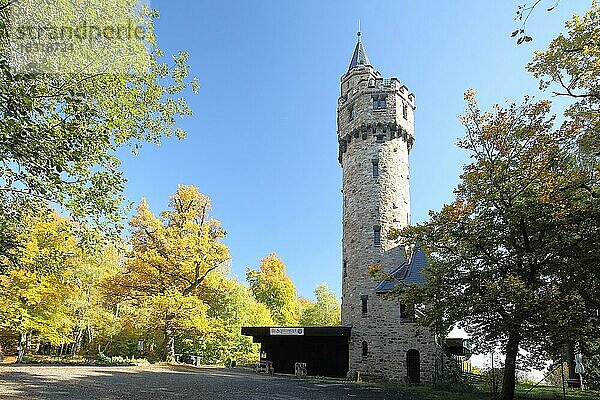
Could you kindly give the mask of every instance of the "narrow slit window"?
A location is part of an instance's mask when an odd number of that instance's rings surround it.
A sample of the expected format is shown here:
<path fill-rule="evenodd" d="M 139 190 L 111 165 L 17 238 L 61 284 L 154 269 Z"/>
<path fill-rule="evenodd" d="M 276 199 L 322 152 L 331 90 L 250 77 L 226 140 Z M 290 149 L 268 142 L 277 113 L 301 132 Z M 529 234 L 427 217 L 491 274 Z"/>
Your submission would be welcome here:
<path fill-rule="evenodd" d="M 349 107 L 348 112 L 348 121 L 352 121 L 353 120 L 355 115 L 354 113 L 354 109 L 353 107 Z"/>
<path fill-rule="evenodd" d="M 376 246 L 380 246 L 381 244 L 381 227 L 379 226 L 375 226 L 373 227 L 374 233 L 374 245 Z"/>
<path fill-rule="evenodd" d="M 403 117 L 404 119 L 408 119 L 408 107 L 406 103 L 403 103 Z"/>
<path fill-rule="evenodd" d="M 374 160 L 372 161 L 373 171 L 373 177 L 377 178 L 379 175 L 379 162 L 378 160 Z"/>
<path fill-rule="evenodd" d="M 363 357 L 367 357 L 368 355 L 368 345 L 366 341 L 363 341 L 362 344 L 362 355 Z"/>
<path fill-rule="evenodd" d="M 343 277 L 346 278 L 347 276 L 347 261 L 345 260 L 343 260 Z"/>
<path fill-rule="evenodd" d="M 368 296 L 364 295 L 362 296 L 361 297 L 361 302 L 362 314 L 365 315 L 368 313 Z"/>

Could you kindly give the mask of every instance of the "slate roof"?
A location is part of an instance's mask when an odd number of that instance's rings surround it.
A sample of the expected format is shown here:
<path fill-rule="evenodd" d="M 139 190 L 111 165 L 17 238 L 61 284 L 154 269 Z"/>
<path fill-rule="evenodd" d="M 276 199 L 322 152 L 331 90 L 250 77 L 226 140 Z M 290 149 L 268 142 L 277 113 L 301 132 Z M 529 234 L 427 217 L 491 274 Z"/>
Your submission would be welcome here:
<path fill-rule="evenodd" d="M 421 248 L 417 248 L 413 254 L 409 262 L 405 262 L 389 274 L 395 279 L 391 280 L 384 280 L 375 287 L 375 291 L 378 293 L 382 293 L 389 292 L 395 289 L 401 281 L 402 282 L 408 284 L 412 284 L 414 283 L 421 284 L 425 283 L 426 279 L 423 275 L 422 270 L 429 265 L 428 264 L 425 253 Z"/>
<path fill-rule="evenodd" d="M 371 65 L 365 50 L 360 39 L 360 31 L 358 37 L 358 41 L 355 48 L 349 67 L 348 71 L 357 66 L 362 65 Z"/>

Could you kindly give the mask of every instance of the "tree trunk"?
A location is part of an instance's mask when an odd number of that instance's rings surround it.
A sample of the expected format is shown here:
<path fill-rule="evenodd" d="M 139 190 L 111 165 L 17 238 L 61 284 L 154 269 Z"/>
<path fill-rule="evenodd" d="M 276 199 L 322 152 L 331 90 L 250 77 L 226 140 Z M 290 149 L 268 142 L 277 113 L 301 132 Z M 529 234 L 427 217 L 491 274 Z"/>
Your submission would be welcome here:
<path fill-rule="evenodd" d="M 506 356 L 505 360 L 504 373 L 502 385 L 502 390 L 499 399 L 502 400 L 513 400 L 514 396 L 516 381 L 516 361 L 518 353 L 520 338 L 518 331 L 518 329 L 513 329 L 509 334 L 505 352 Z"/>
<path fill-rule="evenodd" d="M 175 337 L 173 328 L 172 321 L 167 321 L 165 324 L 164 336 L 165 352 L 165 361 L 169 363 L 175 362 Z"/>
<path fill-rule="evenodd" d="M 18 348 L 18 354 L 16 362 L 21 364 L 25 352 L 26 338 L 26 334 L 22 333 L 20 333 Z"/>
<path fill-rule="evenodd" d="M 83 339 L 84 327 L 82 327 L 84 326 L 80 327 L 76 335 L 76 337 L 72 347 L 72 350 L 71 355 L 74 356 L 78 353 L 81 347 L 82 339 Z"/>
<path fill-rule="evenodd" d="M 578 377 L 575 371 L 575 353 L 574 344 L 571 342 L 567 344 L 566 349 L 568 368 L 568 378 L 569 380 L 573 380 L 578 379 Z"/>

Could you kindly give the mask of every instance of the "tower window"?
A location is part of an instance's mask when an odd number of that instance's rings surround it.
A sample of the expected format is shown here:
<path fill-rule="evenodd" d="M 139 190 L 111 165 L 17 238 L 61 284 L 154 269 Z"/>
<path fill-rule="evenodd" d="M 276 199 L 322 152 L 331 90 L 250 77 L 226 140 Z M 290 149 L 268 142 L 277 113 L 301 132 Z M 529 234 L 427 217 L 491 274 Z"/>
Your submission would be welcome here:
<path fill-rule="evenodd" d="M 404 322 L 410 322 L 414 321 L 414 317 L 415 317 L 413 308 L 408 306 L 405 304 L 401 304 L 400 307 L 400 318 L 404 320 Z"/>
<path fill-rule="evenodd" d="M 343 260 L 343 278 L 346 278 L 347 276 L 347 261 L 345 260 Z"/>
<path fill-rule="evenodd" d="M 368 345 L 366 341 L 363 341 L 362 344 L 362 355 L 363 357 L 367 357 L 368 355 Z"/>
<path fill-rule="evenodd" d="M 352 121 L 354 118 L 355 116 L 354 109 L 352 106 L 348 108 L 348 121 Z"/>
<path fill-rule="evenodd" d="M 376 138 L 376 143 L 383 143 L 383 140 L 384 136 L 382 135 L 377 135 Z"/>
<path fill-rule="evenodd" d="M 368 304 L 367 306 L 368 300 L 368 295 L 362 295 L 361 298 L 362 314 L 365 315 L 367 314 L 368 310 Z"/>
<path fill-rule="evenodd" d="M 386 107 L 386 100 L 385 95 L 381 94 L 376 94 L 372 96 L 373 98 L 373 108 L 374 110 L 378 110 L 385 109 Z"/>
<path fill-rule="evenodd" d="M 381 244 L 381 227 L 379 226 L 375 226 L 373 227 L 374 235 L 374 245 L 376 246 L 380 246 Z"/>
<path fill-rule="evenodd" d="M 408 119 L 408 108 L 407 104 L 403 102 L 403 117 L 404 119 Z"/>
<path fill-rule="evenodd" d="M 373 177 L 377 178 L 379 175 L 379 162 L 378 160 L 374 160 L 372 161 L 373 169 Z"/>

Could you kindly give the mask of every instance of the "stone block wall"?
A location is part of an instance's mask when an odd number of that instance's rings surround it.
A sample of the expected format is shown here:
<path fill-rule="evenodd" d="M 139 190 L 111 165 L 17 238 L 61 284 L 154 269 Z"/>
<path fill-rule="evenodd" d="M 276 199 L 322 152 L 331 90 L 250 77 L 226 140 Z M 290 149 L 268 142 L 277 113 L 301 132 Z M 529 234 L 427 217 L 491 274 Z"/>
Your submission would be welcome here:
<path fill-rule="evenodd" d="M 421 378 L 426 381 L 433 373 L 435 353 L 437 349 L 433 335 L 428 331 L 400 318 L 399 300 L 375 293 L 376 283 L 369 274 L 369 266 L 380 265 L 384 272 L 391 272 L 405 261 L 405 251 L 387 238 L 390 228 L 404 227 L 410 223 L 409 166 L 409 154 L 414 141 L 414 95 L 395 78 L 386 80 L 369 65 L 353 67 L 341 80 L 341 95 L 338 102 L 338 128 L 339 160 L 343 170 L 342 307 L 342 324 L 352 326 L 350 346 L 350 373 L 377 376 L 401 381 L 406 374 L 406 352 L 410 349 L 418 349 L 421 359 Z M 373 100 L 385 98 L 385 108 L 374 107 Z M 363 357 L 363 341 L 367 346 L 367 354 Z M 363 314 L 363 301 L 366 301 L 367 312 Z M 380 243 L 376 243 L 375 235 L 380 236 Z"/>

